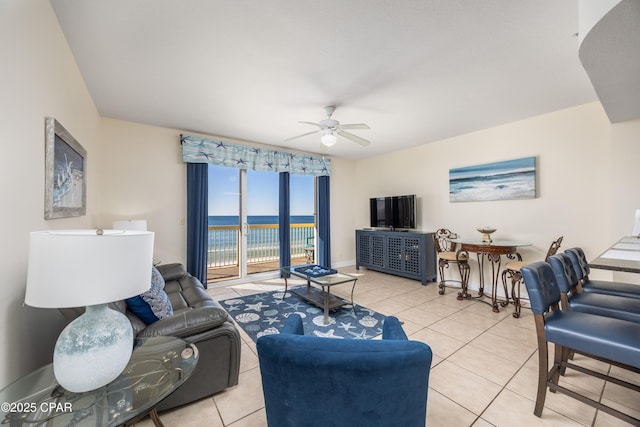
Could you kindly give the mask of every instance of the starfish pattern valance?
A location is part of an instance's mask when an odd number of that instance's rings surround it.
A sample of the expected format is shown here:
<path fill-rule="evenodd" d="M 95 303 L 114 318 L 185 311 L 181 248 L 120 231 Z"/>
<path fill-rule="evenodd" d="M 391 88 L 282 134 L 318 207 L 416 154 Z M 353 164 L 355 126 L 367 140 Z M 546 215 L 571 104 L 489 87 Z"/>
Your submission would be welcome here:
<path fill-rule="evenodd" d="M 279 172 L 289 172 L 293 174 L 317 176 L 331 176 L 330 159 L 319 157 L 257 147 L 246 146 L 200 137 L 182 135 L 181 140 L 183 151 L 183 161 L 187 163 L 207 163 L 222 166 L 243 169 Z"/>

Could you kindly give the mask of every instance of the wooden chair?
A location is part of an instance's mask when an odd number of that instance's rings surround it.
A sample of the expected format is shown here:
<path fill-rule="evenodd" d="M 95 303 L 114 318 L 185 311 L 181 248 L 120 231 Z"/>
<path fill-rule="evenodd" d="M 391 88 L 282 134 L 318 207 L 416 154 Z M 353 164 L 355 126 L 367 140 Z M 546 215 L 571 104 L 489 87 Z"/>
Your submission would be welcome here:
<path fill-rule="evenodd" d="M 433 241 L 438 261 L 438 268 L 440 276 L 439 285 L 439 294 L 442 295 L 445 293 L 446 282 L 453 282 L 460 283 L 461 292 L 459 294 L 459 298 L 463 298 L 467 296 L 467 289 L 470 270 L 468 262 L 468 253 L 465 251 L 457 250 L 457 244 L 451 240 L 458 239 L 458 235 L 447 229 L 441 228 L 434 232 Z M 445 269 L 449 268 L 450 263 L 457 265 L 460 276 L 460 280 L 450 279 L 445 279 Z"/>
<path fill-rule="evenodd" d="M 511 298 L 513 299 L 515 308 L 514 310 L 513 317 L 519 318 L 521 313 L 521 287 L 522 281 L 521 268 L 531 262 L 523 262 L 520 253 L 515 254 L 517 260 L 508 262 L 505 267 L 502 273 L 502 279 L 505 295 L 508 299 L 507 279 L 511 279 Z M 564 236 L 561 236 L 551 243 L 551 244 L 544 259 L 545 262 L 548 261 L 549 257 L 556 254 L 560 247 Z M 516 294 L 516 288 L 517 290 L 517 297 Z"/>

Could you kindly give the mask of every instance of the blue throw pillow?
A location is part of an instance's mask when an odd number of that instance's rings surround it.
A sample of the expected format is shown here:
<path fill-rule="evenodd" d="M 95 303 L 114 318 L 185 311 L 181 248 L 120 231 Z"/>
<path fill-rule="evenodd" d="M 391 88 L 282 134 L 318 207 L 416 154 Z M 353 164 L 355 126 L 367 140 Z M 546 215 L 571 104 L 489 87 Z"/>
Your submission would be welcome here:
<path fill-rule="evenodd" d="M 126 302 L 129 309 L 148 325 L 153 323 L 161 319 L 172 316 L 173 312 L 170 300 L 164 290 L 165 282 L 159 271 L 152 265 L 151 288 L 147 291 L 140 295 L 126 299 Z"/>

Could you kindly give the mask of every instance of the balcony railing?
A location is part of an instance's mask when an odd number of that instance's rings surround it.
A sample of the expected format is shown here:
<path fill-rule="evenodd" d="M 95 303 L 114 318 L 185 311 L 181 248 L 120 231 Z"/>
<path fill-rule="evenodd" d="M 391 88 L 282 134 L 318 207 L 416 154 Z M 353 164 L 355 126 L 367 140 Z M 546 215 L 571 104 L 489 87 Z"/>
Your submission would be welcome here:
<path fill-rule="evenodd" d="M 208 268 L 219 268 L 239 266 L 239 244 L 241 240 L 241 229 L 238 225 L 230 226 L 208 226 Z M 279 224 L 262 224 L 258 225 L 249 225 L 247 239 L 247 263 L 252 264 L 270 262 L 279 260 Z M 305 250 L 312 241 L 314 234 L 314 224 L 290 224 L 290 234 L 291 258 L 300 258 L 306 255 Z"/>

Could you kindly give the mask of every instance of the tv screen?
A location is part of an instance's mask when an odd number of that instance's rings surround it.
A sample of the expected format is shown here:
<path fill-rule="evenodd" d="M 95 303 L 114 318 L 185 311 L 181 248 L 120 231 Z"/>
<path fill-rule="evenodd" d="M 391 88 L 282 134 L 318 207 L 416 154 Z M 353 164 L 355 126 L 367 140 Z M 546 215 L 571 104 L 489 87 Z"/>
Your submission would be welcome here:
<path fill-rule="evenodd" d="M 394 228 L 416 228 L 416 214 L 415 195 L 409 195 L 407 196 L 399 196 L 393 198 Z"/>
<path fill-rule="evenodd" d="M 392 204 L 391 198 L 386 197 L 370 198 L 370 209 L 371 217 L 370 226 L 373 227 L 384 228 L 393 227 Z"/>
<path fill-rule="evenodd" d="M 389 228 L 393 229 L 400 228 L 416 228 L 416 195 L 407 195 L 403 196 L 398 196 L 370 198 L 370 226 L 380 228 Z"/>

